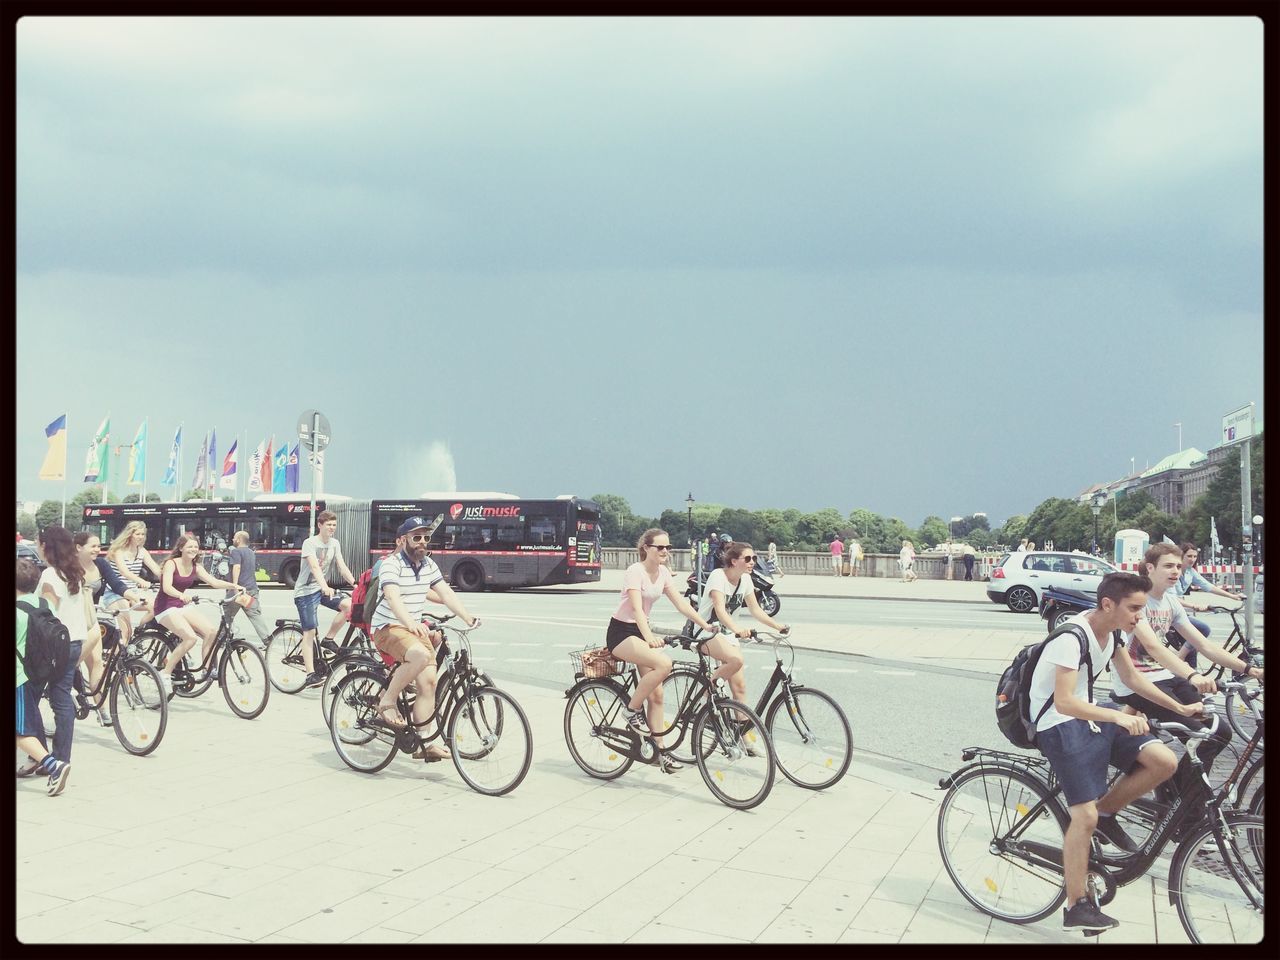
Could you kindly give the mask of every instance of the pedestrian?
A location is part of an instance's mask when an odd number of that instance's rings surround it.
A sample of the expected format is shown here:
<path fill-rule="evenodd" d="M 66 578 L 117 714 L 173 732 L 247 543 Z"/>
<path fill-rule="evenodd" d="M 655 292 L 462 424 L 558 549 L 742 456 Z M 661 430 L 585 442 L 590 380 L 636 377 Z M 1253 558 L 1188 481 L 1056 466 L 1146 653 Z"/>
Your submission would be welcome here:
<path fill-rule="evenodd" d="M 776 543 L 771 539 L 768 544 L 767 551 L 767 566 L 769 573 L 777 579 L 781 579 L 784 575 L 780 568 Z"/>
<path fill-rule="evenodd" d="M 706 553 L 703 563 L 703 572 L 705 576 L 718 567 L 720 559 L 720 547 L 718 534 L 714 531 L 712 531 L 706 541 Z"/>
<path fill-rule="evenodd" d="M 31 685 L 31 703 L 38 705 L 42 696 L 48 695 L 55 722 L 51 748 L 38 708 L 29 718 L 33 734 L 58 762 L 69 764 L 76 716 L 72 691 L 82 652 L 88 639 L 90 625 L 96 626 L 89 591 L 86 587 L 84 570 L 70 532 L 60 525 L 52 525 L 39 532 L 37 548 L 47 566 L 38 579 L 37 596 L 44 600 L 67 629 L 70 639 L 69 662 L 62 675 Z M 50 778 L 50 795 L 54 795 L 62 789 Z"/>
<path fill-rule="evenodd" d="M 830 544 L 830 549 L 833 573 L 837 577 L 841 575 L 841 566 L 843 561 L 844 545 L 837 534 L 833 534 Z"/>
<path fill-rule="evenodd" d="M 233 535 L 233 545 L 229 553 L 229 558 L 231 565 L 231 581 L 243 588 L 243 594 L 238 594 L 233 591 L 227 591 L 226 598 L 230 599 L 234 597 L 261 641 L 265 642 L 270 633 L 270 627 L 262 611 L 256 575 L 256 555 L 249 545 L 249 533 L 245 530 L 238 530 Z"/>
<path fill-rule="evenodd" d="M 321 605 L 338 612 L 329 625 L 325 641 L 332 645 L 338 631 L 349 619 L 351 603 L 349 597 L 338 598 L 330 583 L 339 573 L 353 587 L 355 578 L 343 560 L 341 545 L 336 538 L 337 515 L 325 509 L 317 518 L 317 533 L 304 541 L 301 548 L 301 565 L 294 589 L 294 599 L 303 633 L 301 649 L 306 675 L 304 686 L 318 686 L 324 683 L 325 676 L 315 671 L 314 663 L 316 634 L 318 629 L 317 607 Z"/>
<path fill-rule="evenodd" d="M 899 563 L 902 574 L 902 582 L 913 582 L 918 578 L 913 569 L 915 554 L 914 548 L 912 542 L 908 539 L 903 539 L 899 557 Z"/>
<path fill-rule="evenodd" d="M 1034 541 L 1028 540 L 1027 543 L 1027 552 L 1035 551 L 1036 545 Z"/>
<path fill-rule="evenodd" d="M 1026 552 L 1028 549 L 1028 540 L 1023 537 L 1015 552 Z"/>
<path fill-rule="evenodd" d="M 962 546 L 962 553 L 965 570 L 965 581 L 974 581 L 973 573 L 975 561 L 975 551 L 971 544 L 966 542 Z"/>
<path fill-rule="evenodd" d="M 863 550 L 860 542 L 852 538 L 848 545 L 849 552 L 850 576 L 857 576 L 863 559 Z"/>
<path fill-rule="evenodd" d="M 56 797 L 65 787 L 70 769 L 70 763 L 58 759 L 48 752 L 40 719 L 36 683 L 28 681 L 24 668 L 29 614 L 20 606 L 16 612 L 16 747 L 31 759 L 17 770 L 17 777 L 24 778 L 39 773 L 48 777 L 47 794 Z M 30 559 L 20 557 L 16 562 L 16 601 L 32 608 L 42 605 L 36 593 L 41 576 L 40 568 Z"/>

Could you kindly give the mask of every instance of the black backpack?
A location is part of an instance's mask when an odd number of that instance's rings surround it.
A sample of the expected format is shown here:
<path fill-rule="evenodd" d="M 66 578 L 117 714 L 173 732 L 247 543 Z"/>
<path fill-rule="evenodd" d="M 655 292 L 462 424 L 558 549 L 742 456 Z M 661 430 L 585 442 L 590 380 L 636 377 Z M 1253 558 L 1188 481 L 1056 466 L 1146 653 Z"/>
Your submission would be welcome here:
<path fill-rule="evenodd" d="M 1080 642 L 1080 663 L 1086 668 L 1089 700 L 1093 700 L 1094 675 L 1088 640 L 1084 630 L 1078 624 L 1068 624 L 1051 633 L 1043 640 L 1028 645 L 1021 649 L 999 679 L 997 686 L 996 719 L 1000 731 L 1013 745 L 1025 749 L 1034 748 L 1036 740 L 1036 724 L 1053 702 L 1052 695 L 1035 716 L 1031 718 L 1029 697 L 1033 674 L 1045 647 L 1051 640 L 1068 633 L 1075 635 Z"/>
<path fill-rule="evenodd" d="M 30 682 L 41 683 L 62 677 L 71 661 L 70 636 L 67 627 L 59 620 L 44 598 L 40 598 L 38 607 L 33 607 L 25 601 L 17 601 L 17 607 L 28 614 L 25 654 L 23 658 L 23 669 Z"/>

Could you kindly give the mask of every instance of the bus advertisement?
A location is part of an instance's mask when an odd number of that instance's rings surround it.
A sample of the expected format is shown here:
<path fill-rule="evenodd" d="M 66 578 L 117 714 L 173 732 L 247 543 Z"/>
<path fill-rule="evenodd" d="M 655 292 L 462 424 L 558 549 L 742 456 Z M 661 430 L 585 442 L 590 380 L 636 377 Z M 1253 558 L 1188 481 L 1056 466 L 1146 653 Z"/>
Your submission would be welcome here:
<path fill-rule="evenodd" d="M 572 496 L 538 499 L 465 494 L 441 499 L 358 500 L 332 495 L 316 503 L 317 514 L 327 509 L 338 517 L 337 538 L 348 566 L 356 576 L 394 548 L 395 530 L 408 517 L 421 515 L 430 521 L 440 518 L 429 547 L 430 554 L 453 585 L 464 592 L 484 589 L 599 582 L 601 574 L 600 507 L 593 501 Z M 246 530 L 260 569 L 272 580 L 292 588 L 300 570 L 300 545 L 314 530 L 307 500 L 266 497 L 249 502 L 193 501 L 182 503 L 104 504 L 84 507 L 83 526 L 96 532 L 106 547 L 130 520 L 141 520 L 148 528 L 147 548 L 160 563 L 168 554 L 181 533 L 196 533 L 204 550 L 226 549 L 237 530 Z"/>

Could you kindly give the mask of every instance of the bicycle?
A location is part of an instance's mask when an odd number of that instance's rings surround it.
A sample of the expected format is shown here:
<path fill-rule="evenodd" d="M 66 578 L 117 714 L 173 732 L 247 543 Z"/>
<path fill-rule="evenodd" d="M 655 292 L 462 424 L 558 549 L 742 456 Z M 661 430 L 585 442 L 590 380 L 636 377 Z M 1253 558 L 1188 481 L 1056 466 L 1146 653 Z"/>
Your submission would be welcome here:
<path fill-rule="evenodd" d="M 302 651 L 303 633 L 299 619 L 283 618 L 276 620 L 276 628 L 268 637 L 264 645 L 264 656 L 268 665 L 268 675 L 271 685 L 284 694 L 296 694 L 304 688 L 307 675 Z M 350 655 L 352 643 L 363 643 L 368 651 L 373 650 L 364 631 L 349 621 L 346 633 L 340 644 L 320 640 L 317 630 L 313 636 L 313 662 L 315 672 L 327 677 L 337 661 Z M 340 601 L 350 595 L 336 590 L 335 597 Z"/>
<path fill-rule="evenodd" d="M 1240 607 L 1228 607 L 1217 605 L 1209 607 L 1210 612 L 1229 614 L 1234 625 L 1223 646 L 1230 653 L 1238 656 L 1250 666 L 1262 666 L 1264 660 L 1262 647 L 1253 645 L 1246 637 L 1237 617 Z M 1225 698 L 1224 714 L 1233 731 L 1244 740 L 1251 736 L 1262 709 L 1261 692 L 1259 687 L 1257 709 L 1250 708 L 1245 701 L 1236 702 L 1233 694 L 1228 693 Z M 1214 664 L 1210 669 L 1203 672 L 1218 680 L 1226 673 L 1226 667 Z"/>
<path fill-rule="evenodd" d="M 755 713 L 762 718 L 772 744 L 779 769 L 788 780 L 800 787 L 817 791 L 836 784 L 847 772 L 852 758 L 852 735 L 850 725 L 841 707 L 829 694 L 793 681 L 795 653 L 790 640 L 794 634 L 784 635 L 767 631 L 752 631 L 750 639 L 758 643 L 773 641 L 775 666 L 755 706 Z M 664 702 L 679 705 L 696 687 L 697 670 L 690 664 L 678 661 L 664 683 Z M 779 647 L 785 647 L 790 653 L 790 661 L 785 667 Z M 691 753 L 673 755 L 683 762 L 695 762 Z"/>
<path fill-rule="evenodd" d="M 962 752 L 966 765 L 938 782 L 947 792 L 939 806 L 937 835 L 944 868 L 962 896 L 977 909 L 1001 920 L 1022 924 L 1037 922 L 1054 912 L 1066 899 L 1061 847 L 1069 821 L 1068 811 L 1047 759 L 971 746 Z M 1178 795 L 1136 853 L 1104 854 L 1096 833 L 1091 844 L 1086 886 L 1089 895 L 1100 907 L 1109 903 L 1120 886 L 1144 876 L 1169 842 L 1176 844 L 1168 871 L 1168 895 L 1191 942 L 1257 942 L 1263 934 L 1263 818 L 1231 809 L 1227 801 L 1232 779 L 1215 791 L 1209 784 L 1206 768 L 1197 755 L 1198 745 L 1215 734 L 1221 718 L 1214 714 L 1205 730 L 1194 731 L 1184 725 L 1149 720 L 1150 728 L 1164 739 L 1176 732 L 1189 738 L 1176 778 L 1187 766 L 1196 774 L 1190 788 Z"/>
<path fill-rule="evenodd" d="M 565 692 L 567 702 L 563 724 L 566 743 L 574 762 L 590 776 L 604 780 L 617 779 L 635 763 L 660 764 L 662 755 L 673 755 L 688 733 L 694 746 L 690 762 L 695 764 L 708 788 L 717 799 L 734 809 L 751 809 L 767 798 L 774 781 L 775 753 L 762 721 L 749 707 L 728 697 L 712 684 L 708 656 L 699 651 L 699 667 L 685 696 L 679 700 L 674 719 L 665 729 L 642 736 L 625 724 L 624 713 L 639 680 L 635 666 L 615 659 L 608 667 L 614 674 L 586 675 L 581 650 L 569 654 L 574 670 L 575 683 Z M 665 645 L 697 650 L 698 642 L 685 636 L 664 636 Z M 657 739 L 675 738 L 659 747 Z M 612 679 L 625 671 L 624 681 Z"/>
<path fill-rule="evenodd" d="M 455 766 L 463 780 L 475 791 L 490 796 L 501 796 L 519 787 L 531 765 L 533 740 L 528 720 L 514 696 L 484 682 L 483 674 L 475 667 L 468 635 L 471 629 L 447 626 L 452 614 L 433 623 L 453 634 L 458 649 L 450 663 L 449 677 L 437 682 L 436 732 L 424 737 L 417 722 L 410 720 L 416 696 L 412 683 L 401 692 L 395 704 L 406 722 L 402 728 L 391 725 L 379 716 L 377 706 L 390 681 L 390 670 L 355 669 L 337 686 L 329 728 L 337 754 L 351 769 L 374 774 L 387 766 L 398 751 L 416 753 L 439 737 L 450 751 Z M 447 637 L 441 647 L 451 643 Z"/>
<path fill-rule="evenodd" d="M 85 720 L 91 711 L 109 705 L 112 726 L 119 741 L 126 751 L 137 756 L 145 756 L 154 751 L 161 741 L 167 727 L 168 699 L 164 694 L 158 670 L 143 658 L 141 646 L 133 642 L 127 649 L 118 637 L 119 632 L 114 623 L 114 615 L 97 617 L 104 632 L 109 630 L 118 636 L 110 650 L 105 652 L 103 670 L 97 684 L 86 690 L 87 681 L 81 669 L 77 669 L 73 680 L 76 692 L 75 714 L 77 720 Z"/>
<path fill-rule="evenodd" d="M 203 694 L 217 681 L 231 710 L 241 719 L 255 719 L 266 709 L 270 691 L 265 660 L 255 644 L 233 635 L 231 625 L 238 609 L 234 599 L 217 600 L 212 598 L 196 597 L 190 603 L 218 603 L 221 617 L 212 646 L 205 653 L 203 663 L 197 663 L 192 650 L 174 666 L 171 676 L 173 690 L 169 697 L 195 698 Z M 160 671 L 170 652 L 180 644 L 180 639 L 157 621 L 152 621 L 135 631 L 135 642 L 145 651 L 144 656 Z"/>

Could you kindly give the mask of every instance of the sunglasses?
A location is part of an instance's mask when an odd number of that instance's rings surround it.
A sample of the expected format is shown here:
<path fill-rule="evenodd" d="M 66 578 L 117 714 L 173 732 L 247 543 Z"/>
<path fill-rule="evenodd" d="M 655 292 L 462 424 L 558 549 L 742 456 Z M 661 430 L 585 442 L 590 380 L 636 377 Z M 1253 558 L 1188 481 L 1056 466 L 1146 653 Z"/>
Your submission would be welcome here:
<path fill-rule="evenodd" d="M 755 555 L 745 555 L 739 558 L 741 560 L 748 563 L 753 563 L 755 559 Z"/>
<path fill-rule="evenodd" d="M 408 538 L 410 542 L 428 542 L 430 538 L 430 534 L 409 534 Z"/>
<path fill-rule="evenodd" d="M 656 550 L 665 551 L 669 551 L 672 549 L 670 545 L 661 545 L 649 544 L 650 548 Z"/>

